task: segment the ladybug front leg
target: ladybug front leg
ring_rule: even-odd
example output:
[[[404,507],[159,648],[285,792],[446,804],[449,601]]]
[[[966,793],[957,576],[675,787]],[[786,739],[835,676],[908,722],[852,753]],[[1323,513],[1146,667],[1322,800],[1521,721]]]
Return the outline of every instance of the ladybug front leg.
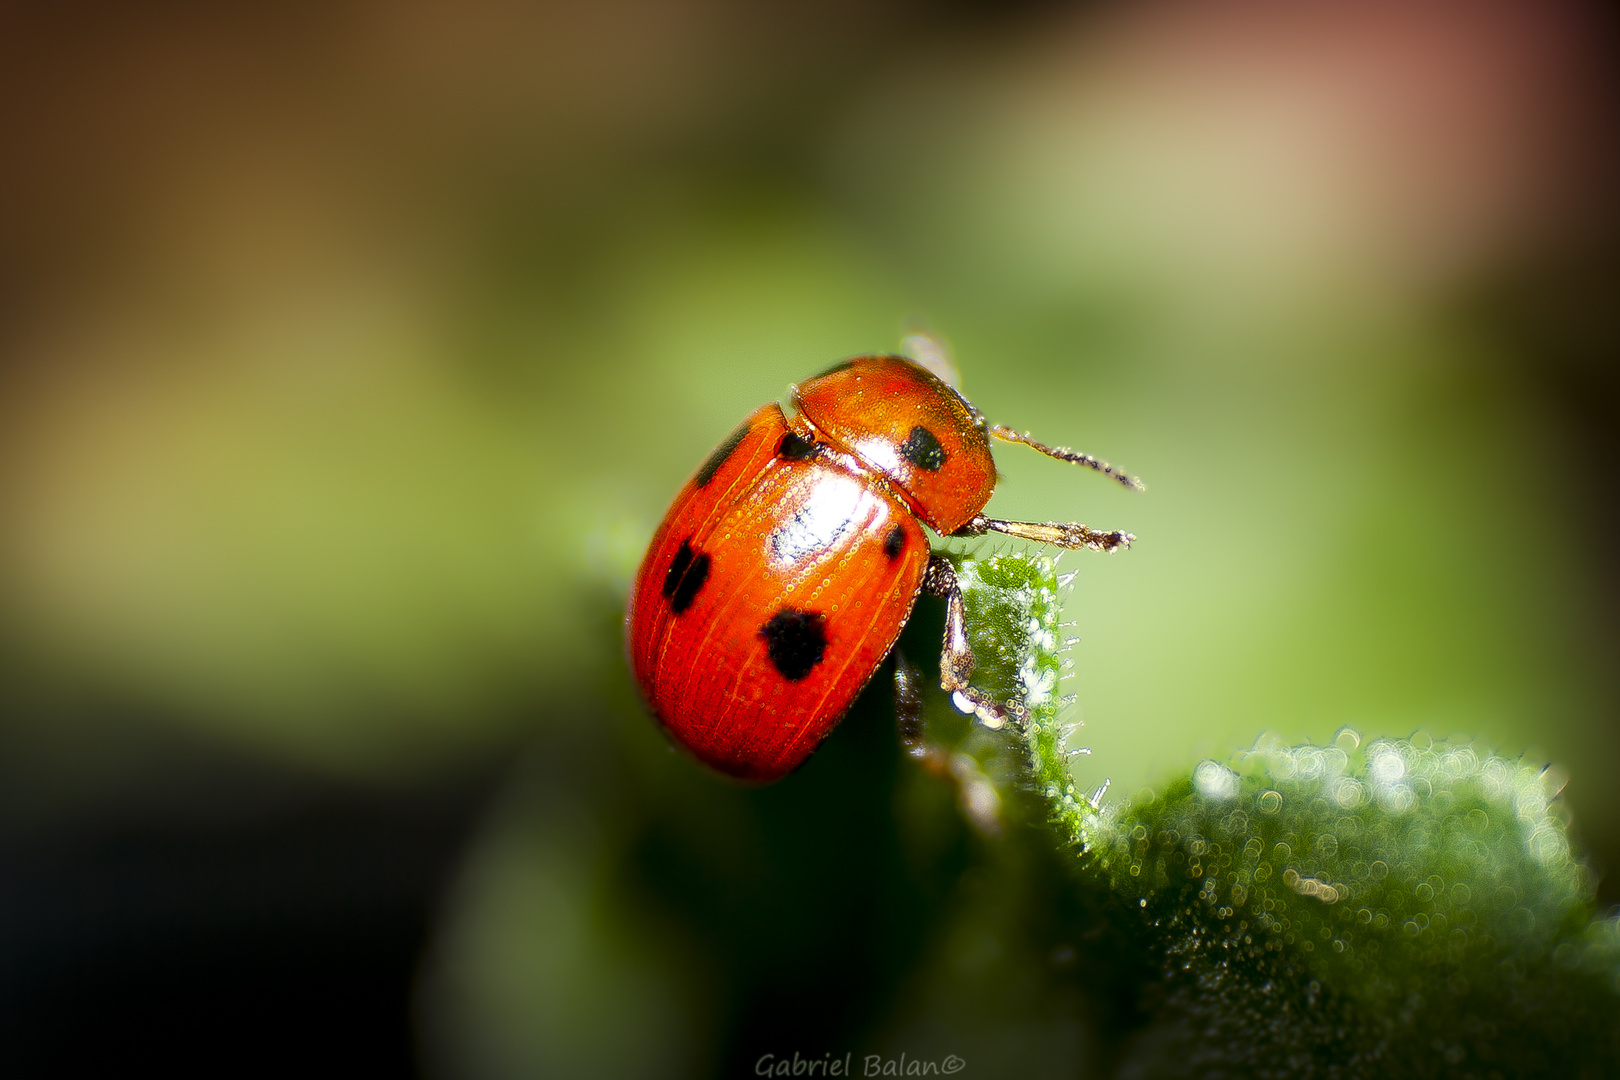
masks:
[[[1121,530],[1099,531],[1080,523],[1047,522],[1043,523],[1006,521],[977,515],[951,535],[955,537],[967,537],[980,536],[993,531],[1045,544],[1050,544],[1073,549],[1083,548],[1110,552],[1127,548],[1137,538],[1132,534]]]
[[[999,703],[970,684],[969,677],[975,665],[975,659],[967,640],[962,593],[951,562],[943,556],[934,553],[930,558],[921,587],[931,595],[944,598],[947,604],[945,632],[940,664],[942,689],[950,693],[961,711],[974,713],[989,728],[1001,728],[1009,719],[1022,721],[1027,713],[1021,702],[1013,701]]]

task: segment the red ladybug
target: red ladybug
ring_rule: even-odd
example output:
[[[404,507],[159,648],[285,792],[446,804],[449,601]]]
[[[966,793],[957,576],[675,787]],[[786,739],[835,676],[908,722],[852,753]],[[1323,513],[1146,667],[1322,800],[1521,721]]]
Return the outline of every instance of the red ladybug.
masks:
[[[754,782],[778,779],[799,766],[838,722],[889,653],[922,591],[947,598],[947,623],[941,662],[941,685],[992,718],[1019,714],[1017,703],[997,703],[967,683],[974,662],[965,637],[961,596],[950,561],[932,552],[923,525],[943,536],[974,536],[996,531],[1049,544],[1113,551],[1135,539],[1121,531],[1098,532],[1078,523],[1011,523],[982,516],[997,476],[988,439],[993,436],[1095,469],[1134,489],[1140,484],[1090,456],[1050,447],[986,420],[954,388],[917,364],[899,356],[869,356],[847,361],[790,390],[794,414],[790,419],[774,401],[755,411],[712,453],[678,494],[648,548],[633,587],[626,619],[629,657],[645,701],[674,738],[709,766]]]

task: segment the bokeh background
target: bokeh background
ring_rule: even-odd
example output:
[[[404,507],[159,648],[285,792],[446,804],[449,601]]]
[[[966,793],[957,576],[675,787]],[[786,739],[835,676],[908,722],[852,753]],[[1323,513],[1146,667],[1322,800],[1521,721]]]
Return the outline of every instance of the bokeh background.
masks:
[[[968,394],[991,418],[1120,462],[1149,483],[1141,497],[1010,447],[992,513],[1132,529],[1142,540],[1125,556],[1072,555],[1081,781],[1126,794],[1262,736],[1458,734],[1553,764],[1595,867],[1620,872],[1620,125],[1614,17],[1576,0],[1018,4],[608,0],[590,5],[341,1],[268,5],[6,3],[0,15],[0,875],[0,1069],[13,1076],[140,1060],[207,1075],[283,1075],[286,1068],[437,1077],[744,1074],[761,1053],[953,1049],[983,1072],[1095,1073],[1108,1022],[1053,978],[1074,961],[1029,928],[1043,886],[960,820],[948,789],[899,762],[886,701],[870,694],[805,771],[764,792],[733,788],[671,753],[637,708],[617,637],[627,580],[671,493],[737,419],[796,380],[924,325],[952,344]]]

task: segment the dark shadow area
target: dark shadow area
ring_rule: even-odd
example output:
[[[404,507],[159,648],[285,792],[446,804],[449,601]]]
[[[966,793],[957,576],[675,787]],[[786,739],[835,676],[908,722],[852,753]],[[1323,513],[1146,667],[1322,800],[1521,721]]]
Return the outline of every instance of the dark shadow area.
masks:
[[[135,1065],[165,1076],[414,1075],[410,1004],[416,966],[439,896],[483,800],[484,783],[474,780],[429,791],[385,793],[314,787],[303,777],[281,778],[294,803],[225,827],[210,827],[203,807],[189,823],[108,820],[65,836],[9,838],[0,852],[0,1074],[13,1077],[117,1074]],[[262,791],[275,782],[262,770],[223,760],[215,764]]]

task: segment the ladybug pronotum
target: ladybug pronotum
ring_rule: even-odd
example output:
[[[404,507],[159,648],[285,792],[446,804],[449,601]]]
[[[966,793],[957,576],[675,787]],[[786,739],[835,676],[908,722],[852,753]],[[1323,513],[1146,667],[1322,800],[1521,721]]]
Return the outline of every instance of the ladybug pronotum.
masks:
[[[776,780],[800,766],[838,722],[890,652],[921,592],[946,598],[947,606],[940,684],[987,717],[1018,716],[1017,702],[997,702],[967,682],[974,663],[963,624],[963,602],[950,561],[932,551],[923,526],[946,538],[997,532],[1058,546],[1111,551],[1129,546],[1133,535],[1075,524],[1011,522],[982,515],[997,479],[989,438],[1021,443],[1055,458],[1087,466],[1138,490],[1140,483],[1090,456],[1052,447],[985,420],[957,390],[917,363],[894,355],[851,359],[790,390],[791,418],[774,401],[758,409],[718,446],[679,492],[650,544],[635,580],[626,618],[629,657],[643,697],[672,737],[707,765],[754,782]]]

